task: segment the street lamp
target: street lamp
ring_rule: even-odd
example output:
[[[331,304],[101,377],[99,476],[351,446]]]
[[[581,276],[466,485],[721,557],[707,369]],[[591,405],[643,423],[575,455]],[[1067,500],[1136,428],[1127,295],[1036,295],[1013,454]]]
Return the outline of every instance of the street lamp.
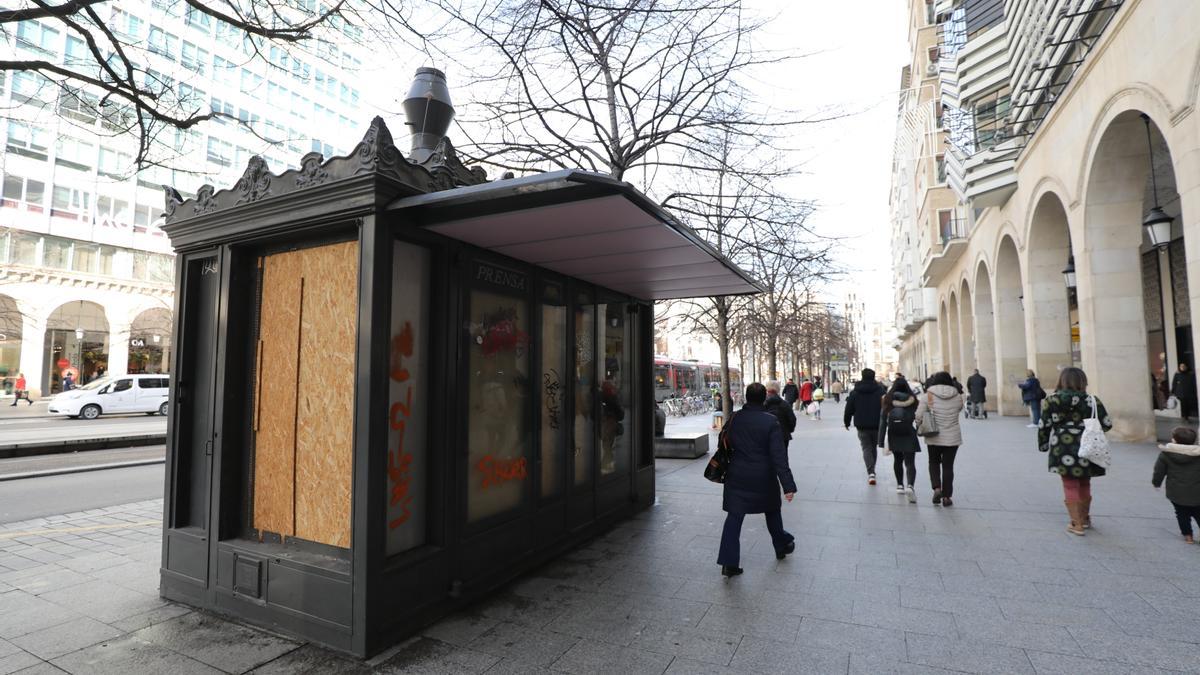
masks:
[[[1171,237],[1171,228],[1174,218],[1166,214],[1158,203],[1158,194],[1152,140],[1150,128],[1150,119],[1144,112],[1141,117],[1145,123],[1149,153],[1154,205],[1143,221],[1143,227],[1146,231],[1151,243],[1155,248],[1162,249],[1170,245]]]
[[[1069,256],[1067,267],[1062,271],[1066,287],[1073,290],[1077,287],[1076,271],[1072,252]]]

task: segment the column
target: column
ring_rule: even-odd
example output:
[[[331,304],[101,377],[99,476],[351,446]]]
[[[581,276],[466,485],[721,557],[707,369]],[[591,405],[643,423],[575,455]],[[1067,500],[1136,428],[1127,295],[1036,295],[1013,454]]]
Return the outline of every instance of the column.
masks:
[[[22,341],[19,372],[24,373],[31,396],[35,401],[42,396],[46,378],[45,355],[45,325],[43,321],[34,318],[24,313],[22,319]]]

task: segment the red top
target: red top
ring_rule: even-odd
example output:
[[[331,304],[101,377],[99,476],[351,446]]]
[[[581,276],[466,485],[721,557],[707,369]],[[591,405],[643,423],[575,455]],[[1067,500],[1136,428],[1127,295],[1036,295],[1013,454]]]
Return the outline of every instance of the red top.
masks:
[[[807,381],[802,384],[800,393],[801,395],[801,400],[808,401],[812,399],[812,394],[814,387],[812,381]]]
[[[26,379],[23,377],[17,377],[15,385],[15,390],[21,391],[25,390],[26,386]]]

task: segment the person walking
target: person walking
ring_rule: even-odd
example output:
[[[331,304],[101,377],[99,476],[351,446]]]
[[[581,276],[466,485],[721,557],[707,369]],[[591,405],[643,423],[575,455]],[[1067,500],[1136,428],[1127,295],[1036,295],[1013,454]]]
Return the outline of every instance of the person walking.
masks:
[[[799,397],[799,390],[793,378],[789,378],[781,393],[782,397],[788,404],[790,406],[794,407]]]
[[[795,550],[795,538],[783,528],[781,513],[781,487],[784,499],[791,503],[797,490],[790,467],[781,429],[777,419],[765,410],[767,391],[763,384],[755,382],[746,388],[744,405],[727,424],[726,439],[732,453],[723,493],[723,509],[727,514],[722,533],[717,561],[724,576],[730,577],[742,574],[743,570],[740,566],[740,532],[746,514],[764,514],[777,559],[781,560]]]
[[[840,404],[841,396],[844,391],[844,386],[841,380],[836,380],[831,384],[830,389],[836,403]]]
[[[1085,421],[1095,415],[1106,433],[1112,428],[1112,422],[1100,398],[1086,394],[1088,382],[1085,372],[1075,367],[1067,367],[1061,371],[1055,392],[1042,403],[1042,414],[1038,434],[1038,446],[1040,451],[1048,453],[1048,470],[1061,476],[1065,505],[1071,521],[1067,532],[1082,536],[1085,529],[1090,528],[1091,478],[1106,475],[1105,469],[1078,456]]]
[[[1197,416],[1197,384],[1195,374],[1184,361],[1178,365],[1178,370],[1172,380],[1171,393],[1178,400],[1182,418],[1186,421]]]
[[[814,387],[812,394],[813,417],[815,421],[821,421],[821,406],[824,400],[825,396],[823,388],[818,381],[818,385]]]
[[[27,388],[27,382],[24,374],[19,372],[14,384],[14,400],[10,407],[16,407],[18,402],[23,398],[31,406],[33,402]]]
[[[917,419],[922,419],[926,409],[931,410],[939,433],[925,437],[928,454],[930,478],[933,491],[932,503],[947,507],[952,506],[954,463],[958,449],[962,442],[959,412],[963,409],[962,394],[954,387],[953,378],[944,370],[930,377],[930,386],[924,395],[918,398]]]
[[[1154,466],[1152,484],[1157,490],[1166,480],[1166,497],[1173,505],[1180,531],[1186,543],[1194,544],[1193,531],[1191,525],[1193,519],[1200,525],[1200,448],[1197,444],[1197,432],[1193,429],[1181,426],[1173,429],[1171,443],[1159,446],[1161,451]]]
[[[767,397],[764,403],[765,409],[776,417],[783,433],[784,447],[787,448],[795,430],[797,420],[790,404],[779,395],[779,385],[777,381],[771,381],[766,384]]]
[[[62,382],[62,391],[64,392],[69,391],[74,388],[74,375],[69,371],[63,375]]]
[[[848,395],[843,415],[843,423],[846,430],[850,429],[852,423],[856,429],[868,478],[868,485],[876,485],[877,442],[878,444],[882,399],[887,391],[877,382],[875,372],[869,368],[862,370],[862,376]]]
[[[813,382],[811,380],[805,379],[800,386],[800,400],[804,413],[808,415],[808,408],[812,401],[812,393],[815,387]]]
[[[1038,428],[1041,417],[1041,401],[1046,398],[1046,394],[1033,370],[1027,370],[1025,381],[1017,384],[1022,393],[1022,402],[1029,407],[1031,418],[1031,423],[1026,426],[1029,428]]]
[[[971,417],[977,419],[981,417],[987,420],[987,413],[984,407],[986,400],[986,391],[987,381],[985,377],[981,375],[979,370],[975,369],[967,381],[967,388],[970,407]]]
[[[921,451],[914,425],[916,417],[916,399],[906,379],[900,377],[894,381],[891,388],[882,400],[878,442],[878,447],[885,447],[893,456],[894,471],[897,484],[896,490],[900,493],[906,493],[909,503],[916,503],[915,486],[916,475],[915,454]]]

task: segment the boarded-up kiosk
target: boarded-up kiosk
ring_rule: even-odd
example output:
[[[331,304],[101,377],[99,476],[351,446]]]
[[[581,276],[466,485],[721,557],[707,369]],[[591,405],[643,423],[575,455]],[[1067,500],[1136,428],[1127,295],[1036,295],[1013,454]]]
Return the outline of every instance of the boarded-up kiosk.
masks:
[[[256,157],[230,191],[206,187],[186,202],[169,190],[166,231],[179,252],[177,326],[169,441],[161,590],[165,597],[246,619],[365,657],[651,503],[654,495],[651,299],[755,291],[754,283],[628,185],[597,174],[566,171],[492,182],[462,167],[445,141],[420,163],[398,152],[385,125],[377,118],[351,156],[328,159],[307,154],[300,169],[274,174]]]

